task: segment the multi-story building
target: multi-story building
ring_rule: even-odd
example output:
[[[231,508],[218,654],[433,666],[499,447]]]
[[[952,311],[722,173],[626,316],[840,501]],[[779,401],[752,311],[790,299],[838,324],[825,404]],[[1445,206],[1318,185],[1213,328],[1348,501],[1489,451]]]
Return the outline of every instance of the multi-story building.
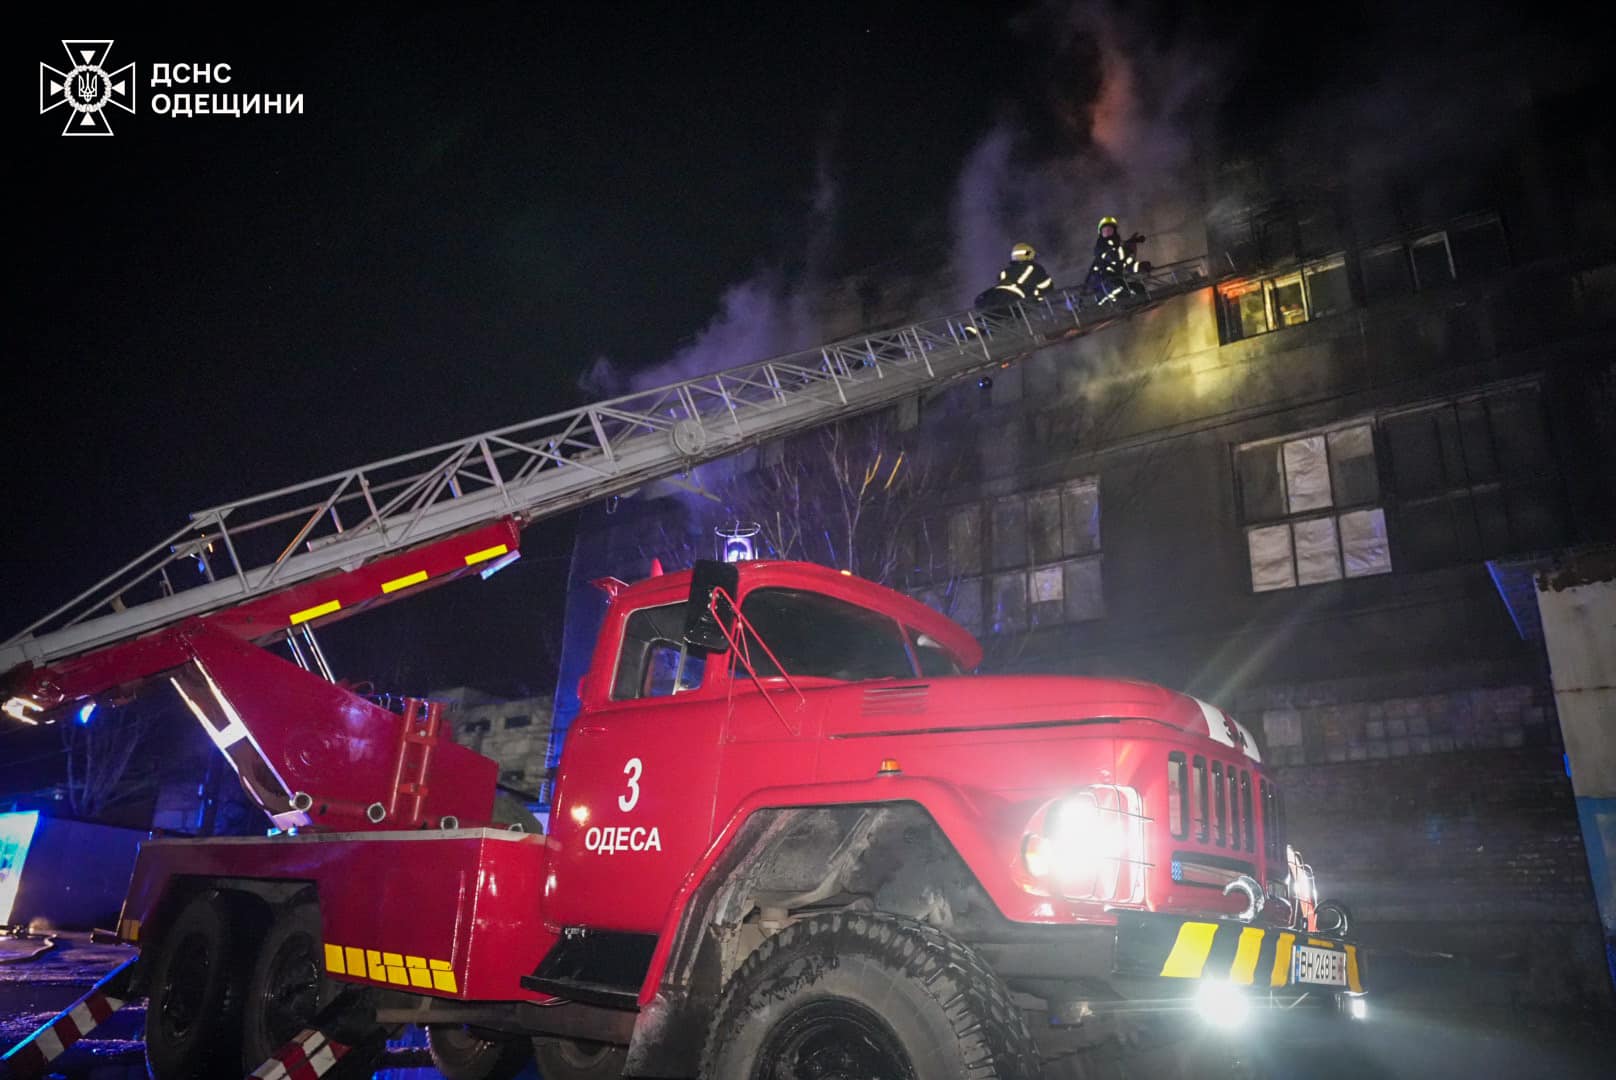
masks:
[[[1427,985],[1495,1004],[1609,1000],[1606,945],[1595,910],[1542,643],[1499,593],[1499,562],[1616,538],[1616,219],[1607,140],[1532,122],[1547,114],[1563,129],[1567,104],[1527,105],[1515,134],[1407,167],[1332,174],[1326,150],[1229,155],[1175,205],[1126,208],[1125,225],[1191,220],[1165,258],[1201,251],[1249,274],[1162,305],[1110,330],[1037,353],[1020,365],[897,410],[898,424],[949,461],[948,481],[910,515],[893,583],[947,611],[985,639],[990,669],[1137,676],[1223,703],[1245,720],[1288,793],[1290,838],[1320,858],[1324,890],[1349,902],[1368,943],[1471,958]],[[647,556],[711,555],[712,529],[726,511],[694,499],[644,497],[591,513],[580,533],[572,580],[645,574]],[[573,590],[558,712],[562,731],[590,618],[587,585]],[[868,310],[860,313],[886,323],[928,311]]]

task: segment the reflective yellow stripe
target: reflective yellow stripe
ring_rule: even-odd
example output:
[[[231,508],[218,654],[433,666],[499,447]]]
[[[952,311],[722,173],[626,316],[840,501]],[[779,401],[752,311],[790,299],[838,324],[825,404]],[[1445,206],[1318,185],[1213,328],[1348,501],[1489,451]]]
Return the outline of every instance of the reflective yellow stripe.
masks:
[[[1188,978],[1197,978],[1201,976],[1217,929],[1216,924],[1187,922],[1182,925],[1172,951],[1160,971],[1161,977]]]
[[[336,611],[340,609],[340,601],[334,600],[296,612],[290,615],[290,624],[296,625]]]
[[[1333,950],[1337,948],[1337,944],[1332,941],[1310,937],[1307,944],[1313,947],[1319,947]]]
[[[509,549],[507,545],[501,544],[469,554],[465,556],[465,564],[469,566],[507,554]]]
[[[1242,929],[1237,949],[1237,953],[1230,972],[1231,981],[1238,984],[1247,985],[1253,983],[1255,969],[1258,962],[1264,931],[1260,929],[1247,927]]]
[[[1271,977],[1270,985],[1275,987],[1284,986],[1289,980],[1295,935],[1290,933],[1281,933],[1277,941],[1274,962]]]
[[[428,574],[424,571],[420,571],[383,583],[382,590],[385,595],[427,580]]]
[[[457,986],[454,974],[448,962],[439,960],[429,960],[434,989],[450,993],[457,993]]]
[[[1017,285],[1024,284],[1034,269],[1033,265],[1029,264],[1023,271],[1017,279]]]
[[[412,987],[432,989],[432,978],[425,959],[421,957],[406,955],[407,973]]]
[[[1356,953],[1356,948],[1352,945],[1346,945],[1348,984],[1350,990],[1356,993],[1362,993],[1363,991]]]
[[[342,947],[328,943],[324,947],[325,965],[327,970],[336,974],[346,974]]]
[[[345,967],[348,974],[360,977],[364,977],[366,970],[364,951],[355,947],[345,947],[344,951],[346,959]]]

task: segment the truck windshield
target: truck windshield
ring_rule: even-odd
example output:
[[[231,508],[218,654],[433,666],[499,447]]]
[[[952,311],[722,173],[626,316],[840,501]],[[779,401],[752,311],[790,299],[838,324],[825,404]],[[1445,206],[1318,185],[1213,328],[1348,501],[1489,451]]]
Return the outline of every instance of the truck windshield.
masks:
[[[742,614],[791,676],[813,676],[852,681],[886,678],[914,678],[915,673],[898,624],[890,617],[824,595],[783,588],[761,588],[748,594],[742,605]],[[750,650],[759,676],[781,674],[760,648]]]

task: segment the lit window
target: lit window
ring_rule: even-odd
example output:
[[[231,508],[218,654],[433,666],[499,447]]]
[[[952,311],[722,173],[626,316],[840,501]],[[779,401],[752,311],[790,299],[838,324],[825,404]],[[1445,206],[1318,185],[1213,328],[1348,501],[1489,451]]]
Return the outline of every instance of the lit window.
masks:
[[[1352,297],[1347,278],[1345,254],[1339,253],[1304,264],[1295,270],[1270,277],[1234,282],[1219,286],[1218,292],[1224,342],[1241,340],[1347,310],[1352,306]]]
[[[1380,505],[1372,426],[1365,422],[1339,428],[1246,445],[1236,451],[1236,465],[1253,591],[1262,592],[1389,572],[1391,567],[1384,512]]]

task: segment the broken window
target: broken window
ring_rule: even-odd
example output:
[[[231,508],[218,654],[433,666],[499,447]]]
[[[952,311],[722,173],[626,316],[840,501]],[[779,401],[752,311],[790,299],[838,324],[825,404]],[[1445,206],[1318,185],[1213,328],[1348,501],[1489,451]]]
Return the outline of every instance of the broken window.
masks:
[[[1329,430],[1246,445],[1235,450],[1242,515],[1247,524],[1248,561],[1253,591],[1262,592],[1388,572],[1391,568],[1383,511],[1377,506],[1379,486],[1371,424],[1357,423]]]

